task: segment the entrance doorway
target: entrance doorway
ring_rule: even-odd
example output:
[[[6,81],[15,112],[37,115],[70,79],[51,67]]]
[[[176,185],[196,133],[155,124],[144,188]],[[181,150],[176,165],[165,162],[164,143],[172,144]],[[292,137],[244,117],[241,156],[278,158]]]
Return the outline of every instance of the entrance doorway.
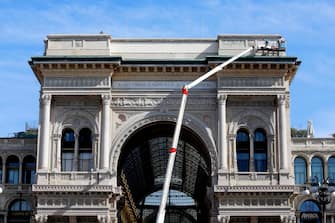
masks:
[[[119,203],[120,220],[123,222],[155,222],[155,220],[160,203],[168,158],[168,150],[171,145],[174,128],[174,124],[169,122],[160,122],[143,127],[128,138],[122,149],[118,165],[118,184],[123,188],[124,196],[124,201]],[[211,185],[211,169],[209,153],[200,138],[190,129],[183,127],[181,133],[177,151],[176,159],[172,177],[166,212],[165,222],[209,222],[209,203],[206,196],[207,192],[207,187]]]

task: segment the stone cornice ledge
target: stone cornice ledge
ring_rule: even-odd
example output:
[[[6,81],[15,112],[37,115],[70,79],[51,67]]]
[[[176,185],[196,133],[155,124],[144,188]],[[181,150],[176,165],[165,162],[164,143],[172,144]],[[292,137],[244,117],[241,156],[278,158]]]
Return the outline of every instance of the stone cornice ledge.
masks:
[[[121,188],[112,186],[110,185],[33,185],[32,187],[32,191],[35,192],[105,192],[111,192],[115,194],[121,194]]]
[[[238,186],[225,186],[215,185],[214,188],[214,192],[241,192],[286,192],[294,192],[294,186],[292,185],[268,185],[270,186],[262,185],[258,185]]]

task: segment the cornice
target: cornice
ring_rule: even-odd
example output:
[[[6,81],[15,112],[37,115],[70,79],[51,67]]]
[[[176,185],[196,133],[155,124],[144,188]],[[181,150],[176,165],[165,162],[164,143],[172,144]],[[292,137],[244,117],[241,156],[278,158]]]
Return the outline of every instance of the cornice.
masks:
[[[38,185],[36,184],[32,186],[32,191],[35,192],[61,192],[65,193],[74,192],[94,192],[111,193],[118,194],[122,193],[120,188],[109,185]]]
[[[292,185],[258,185],[238,186],[223,186],[215,185],[214,188],[214,192],[234,193],[238,193],[255,192],[263,192],[261,193],[268,192],[289,192],[294,192],[294,186]]]

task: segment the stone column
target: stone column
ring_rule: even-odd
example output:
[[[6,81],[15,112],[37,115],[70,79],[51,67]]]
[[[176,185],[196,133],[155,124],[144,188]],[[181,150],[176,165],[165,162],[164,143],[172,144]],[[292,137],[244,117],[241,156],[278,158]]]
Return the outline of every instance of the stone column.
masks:
[[[255,170],[254,154],[254,135],[250,133],[249,136],[250,143],[249,147],[250,145],[249,158],[249,172],[254,172]]]
[[[2,167],[2,180],[1,178],[2,183],[0,184],[5,184],[5,180],[7,180],[5,178],[7,169],[6,171],[6,164],[5,160],[3,160]]]
[[[109,153],[110,139],[110,111],[111,95],[107,94],[103,95],[102,96],[102,110],[101,131],[101,138],[100,159],[100,168],[106,170],[108,169],[109,165]]]
[[[93,161],[92,159],[93,164],[92,168],[95,170],[99,169],[99,151],[98,153],[99,149],[99,134],[95,134],[94,133],[93,138],[92,142],[93,140],[92,146],[93,146],[92,150],[93,154]]]
[[[53,137],[54,143],[54,147],[55,149],[54,156],[56,156],[51,159],[54,160],[53,169],[60,171],[61,171],[61,139],[62,135],[60,134],[55,134]]]
[[[229,135],[230,144],[231,148],[231,163],[232,167],[231,167],[233,170],[233,172],[237,172],[238,170],[237,161],[236,144],[236,135],[234,134],[230,134],[232,135]]]
[[[218,144],[218,148],[220,159],[220,168],[223,172],[228,170],[228,157],[227,142],[227,138],[226,119],[226,105],[227,95],[218,95]]]
[[[23,160],[24,159],[20,158],[19,163],[19,177],[18,182],[20,186],[22,183],[22,178],[23,172],[22,174],[23,166]]]
[[[286,96],[284,95],[278,95],[279,118],[279,133],[281,149],[280,152],[280,169],[285,171],[286,173],[288,170],[288,148],[287,143],[288,145],[287,134],[287,129],[286,108]]]
[[[38,160],[39,166],[38,164],[38,169],[45,170],[49,169],[48,168],[49,154],[50,147],[49,149],[50,127],[50,114],[51,100],[52,96],[49,94],[42,94],[40,100],[41,108],[40,127],[39,146],[38,151],[39,155]]]
[[[73,168],[74,171],[78,171],[79,169],[79,133],[77,132],[75,132],[75,138],[74,153]]]
[[[267,135],[267,147],[268,145],[267,154],[267,170],[270,172],[274,172],[275,167],[274,162],[276,155],[275,157],[275,152],[273,147],[274,145],[274,136],[272,135]]]

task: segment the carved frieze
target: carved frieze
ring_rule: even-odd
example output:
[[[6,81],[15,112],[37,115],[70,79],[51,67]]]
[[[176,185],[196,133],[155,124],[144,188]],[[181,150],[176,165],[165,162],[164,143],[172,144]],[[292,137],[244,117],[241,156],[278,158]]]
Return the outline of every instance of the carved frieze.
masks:
[[[52,88],[60,88],[58,87],[65,88],[83,88],[87,87],[92,88],[102,88],[109,87],[111,86],[110,77],[45,77],[43,87]]]
[[[284,87],[284,83],[282,78],[280,77],[220,77],[219,82],[219,87],[240,87],[247,88],[251,87],[272,88],[280,88]]]

